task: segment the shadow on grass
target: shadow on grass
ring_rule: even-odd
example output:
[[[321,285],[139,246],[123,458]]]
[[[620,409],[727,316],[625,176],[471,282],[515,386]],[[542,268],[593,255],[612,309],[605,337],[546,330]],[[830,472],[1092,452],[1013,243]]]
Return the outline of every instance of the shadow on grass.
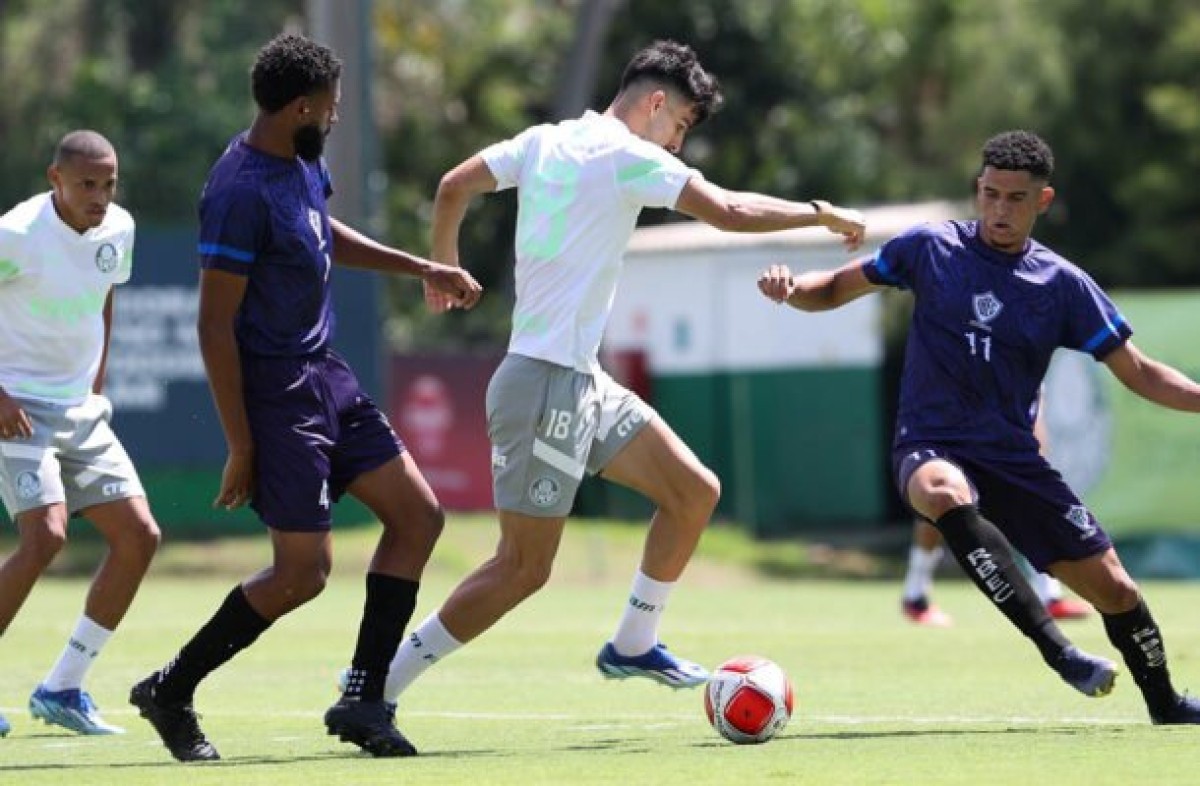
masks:
[[[1084,735],[1094,738],[1096,727],[1071,725],[1057,726],[1030,726],[1022,725],[991,728],[958,729],[936,728],[869,731],[836,731],[792,734],[782,735],[771,739],[772,744],[833,740],[838,741],[885,740],[909,738],[924,739],[973,737],[971,736],[990,737],[1000,735],[1030,735],[1041,737],[1048,735],[1073,736]],[[696,748],[728,747],[730,743],[720,740],[709,740],[692,744]],[[1124,731],[1122,726],[1111,726],[1114,732]]]

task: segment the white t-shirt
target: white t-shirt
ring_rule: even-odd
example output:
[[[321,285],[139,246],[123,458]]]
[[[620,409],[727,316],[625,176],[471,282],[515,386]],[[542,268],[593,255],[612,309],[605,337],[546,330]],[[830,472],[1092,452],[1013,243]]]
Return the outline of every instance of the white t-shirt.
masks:
[[[61,221],[47,192],[22,202],[0,218],[0,385],[10,396],[71,405],[84,401],[91,391],[104,348],[103,308],[111,287],[130,279],[135,229],[131,215],[116,204],[110,204],[102,224],[81,234]]]
[[[673,208],[687,181],[701,175],[664,149],[635,135],[618,119],[589,111],[582,117],[557,124],[533,126],[513,138],[487,147],[480,154],[498,183],[498,190],[518,187],[518,216],[515,240],[516,301],[509,351],[590,373],[599,371],[597,352],[610,313],[627,244],[643,207]]]

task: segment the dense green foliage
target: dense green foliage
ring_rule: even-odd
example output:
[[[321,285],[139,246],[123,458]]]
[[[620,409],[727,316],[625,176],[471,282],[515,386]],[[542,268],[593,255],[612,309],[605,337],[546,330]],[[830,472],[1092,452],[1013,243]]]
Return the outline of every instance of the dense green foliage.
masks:
[[[659,36],[691,41],[723,82],[728,106],[693,135],[683,155],[726,187],[861,204],[968,195],[981,141],[999,129],[1021,126],[1041,130],[1052,142],[1059,158],[1058,203],[1038,233],[1110,285],[1200,284],[1200,190],[1200,7],[1190,0],[1095,0],[960,2],[953,0],[680,0],[670,3],[619,2],[603,48],[592,105],[603,109],[631,50]],[[143,222],[190,223],[196,194],[211,159],[252,114],[245,76],[257,46],[284,26],[302,26],[301,3],[278,0],[186,4],[163,0],[0,1],[0,85],[7,107],[0,120],[0,205],[8,206],[42,186],[44,166],[54,141],[69,127],[96,126],[111,136],[123,154],[123,199]],[[373,94],[380,132],[385,240],[425,251],[429,206],[441,173],[482,146],[550,116],[556,86],[575,54],[570,50],[580,0],[375,0],[372,23],[375,75]],[[464,258],[487,286],[504,291],[510,281],[512,198],[480,200],[464,229]],[[482,312],[433,323],[421,318],[413,285],[394,287],[394,340],[489,342],[505,317],[504,298],[487,298]]]

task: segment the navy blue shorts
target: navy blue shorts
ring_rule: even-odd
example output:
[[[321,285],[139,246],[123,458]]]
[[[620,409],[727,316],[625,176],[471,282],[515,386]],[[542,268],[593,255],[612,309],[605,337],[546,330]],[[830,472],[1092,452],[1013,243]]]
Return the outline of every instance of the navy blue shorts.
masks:
[[[256,484],[250,505],[268,527],[283,531],[323,531],[331,528],[331,507],[359,475],[379,467],[401,454],[405,447],[371,398],[362,390],[351,368],[332,350],[325,355],[295,358],[244,356],[242,362],[244,399],[255,448]]]
[[[945,460],[959,468],[970,483],[980,512],[1000,529],[1010,542],[1039,570],[1044,571],[1049,564],[1062,560],[1080,560],[1111,549],[1112,542],[1099,523],[1051,465],[1039,453],[1017,454],[1000,461],[973,456],[971,452],[930,443],[910,443],[895,448],[892,457],[894,470],[901,496],[908,505],[907,484],[913,473],[923,464],[935,459]]]

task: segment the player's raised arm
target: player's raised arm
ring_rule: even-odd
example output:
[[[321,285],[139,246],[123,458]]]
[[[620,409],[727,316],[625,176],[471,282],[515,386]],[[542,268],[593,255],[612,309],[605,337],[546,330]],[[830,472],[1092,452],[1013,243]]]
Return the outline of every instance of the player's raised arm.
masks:
[[[330,218],[333,240],[335,261],[345,266],[373,270],[380,272],[405,274],[420,278],[426,286],[426,291],[435,290],[451,305],[469,309],[478,302],[482,289],[470,273],[457,267],[428,260],[400,249],[381,244],[336,219]]]
[[[847,249],[851,251],[861,246],[865,230],[865,220],[859,211],[833,205],[825,201],[796,202],[753,192],[740,192],[730,191],[698,177],[692,177],[682,191],[675,206],[678,211],[725,231],[744,232],[767,232],[796,228],[823,226],[833,233],[842,235]]]
[[[1147,356],[1128,340],[1103,358],[1110,371],[1131,391],[1148,400],[1165,407],[1188,412],[1200,412],[1200,385],[1175,368]]]
[[[822,311],[837,308],[859,297],[880,288],[869,280],[863,272],[863,259],[856,259],[839,268],[830,270],[811,271],[798,275],[793,275],[787,265],[773,265],[758,276],[758,286],[763,295],[778,303],[786,303],[795,308],[806,311]]]
[[[471,200],[478,195],[494,191],[497,187],[497,181],[480,155],[474,155],[453,168],[441,178],[434,200],[431,230],[431,256],[433,260],[446,265],[456,266],[460,265],[458,243],[460,229]],[[427,285],[424,289],[427,306],[432,313],[443,313],[454,304],[444,294]]]

